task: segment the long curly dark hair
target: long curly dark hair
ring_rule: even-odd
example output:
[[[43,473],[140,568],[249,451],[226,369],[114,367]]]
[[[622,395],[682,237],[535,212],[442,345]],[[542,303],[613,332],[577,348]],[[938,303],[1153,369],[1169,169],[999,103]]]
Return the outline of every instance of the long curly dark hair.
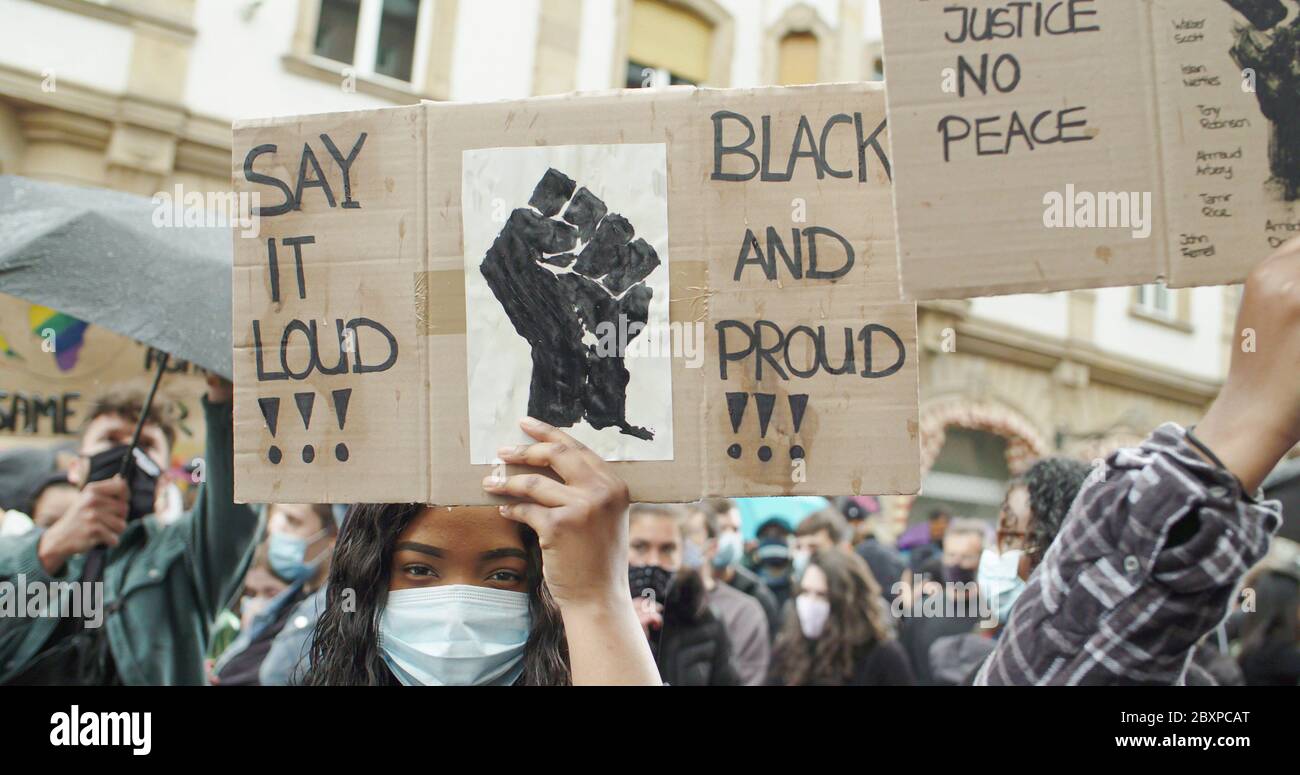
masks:
[[[349,511],[335,546],[327,587],[325,608],[316,624],[310,650],[310,666],[302,682],[306,685],[395,685],[399,683],[383,661],[378,645],[381,616],[389,589],[391,560],[399,534],[428,507],[423,504],[356,504]],[[527,581],[532,629],[525,648],[524,670],[519,683],[526,685],[569,685],[571,681],[567,644],[561,614],[543,579],[541,552],[536,534],[522,523],[519,528],[527,556]]]
[[[814,642],[804,636],[794,604],[786,606],[785,620],[774,644],[771,673],[774,683],[791,686],[818,685],[842,685],[851,677],[857,661],[877,644],[887,639],[880,589],[863,560],[855,554],[834,548],[819,551],[810,558],[809,567],[819,567],[826,576],[830,613],[824,630]]]

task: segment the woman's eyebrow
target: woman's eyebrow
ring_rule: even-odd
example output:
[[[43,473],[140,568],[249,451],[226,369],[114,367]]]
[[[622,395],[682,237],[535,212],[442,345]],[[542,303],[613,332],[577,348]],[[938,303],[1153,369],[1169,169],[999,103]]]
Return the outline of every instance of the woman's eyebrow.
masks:
[[[410,550],[440,558],[444,557],[444,553],[442,549],[425,544],[416,542],[406,541],[396,545],[395,550]]]
[[[515,548],[499,548],[483,552],[480,556],[481,560],[490,560],[508,557],[518,558],[527,561],[527,555],[523,550]]]

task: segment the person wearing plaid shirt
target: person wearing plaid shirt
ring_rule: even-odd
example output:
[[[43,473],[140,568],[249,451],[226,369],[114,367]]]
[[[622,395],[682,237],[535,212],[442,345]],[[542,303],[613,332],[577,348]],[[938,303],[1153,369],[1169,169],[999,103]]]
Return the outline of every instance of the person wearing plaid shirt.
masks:
[[[1137,449],[1118,450],[1093,472],[1078,494],[1058,535],[1028,575],[1027,585],[1017,600],[992,652],[974,676],[976,685],[1182,684],[1195,644],[1227,616],[1242,576],[1264,556],[1282,518],[1280,503],[1260,500],[1256,493],[1265,476],[1300,439],[1300,239],[1295,239],[1257,266],[1248,279],[1237,324],[1238,343],[1223,390],[1197,428],[1185,429],[1170,423],[1159,428]]]

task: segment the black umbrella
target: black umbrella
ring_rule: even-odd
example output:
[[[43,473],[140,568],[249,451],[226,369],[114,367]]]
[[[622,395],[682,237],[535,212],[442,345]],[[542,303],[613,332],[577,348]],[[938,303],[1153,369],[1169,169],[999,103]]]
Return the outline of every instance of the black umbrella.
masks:
[[[231,289],[233,238],[230,226],[156,227],[155,214],[161,206],[146,198],[112,191],[54,184],[8,175],[0,177],[0,291],[98,325],[229,378],[232,374]]]

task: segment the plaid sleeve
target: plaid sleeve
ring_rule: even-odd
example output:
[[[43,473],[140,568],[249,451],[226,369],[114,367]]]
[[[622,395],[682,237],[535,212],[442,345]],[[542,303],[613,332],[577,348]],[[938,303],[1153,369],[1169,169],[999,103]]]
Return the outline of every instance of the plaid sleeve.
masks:
[[[976,684],[1172,684],[1180,681],[1195,643],[1225,617],[1240,578],[1262,557],[1281,522],[1281,504],[1248,496],[1234,475],[1202,458],[1185,430],[1171,423],[1158,428],[1140,448],[1116,451],[1092,474],[1076,499],[1061,530],[1017,602],[993,652],[977,673]]]

